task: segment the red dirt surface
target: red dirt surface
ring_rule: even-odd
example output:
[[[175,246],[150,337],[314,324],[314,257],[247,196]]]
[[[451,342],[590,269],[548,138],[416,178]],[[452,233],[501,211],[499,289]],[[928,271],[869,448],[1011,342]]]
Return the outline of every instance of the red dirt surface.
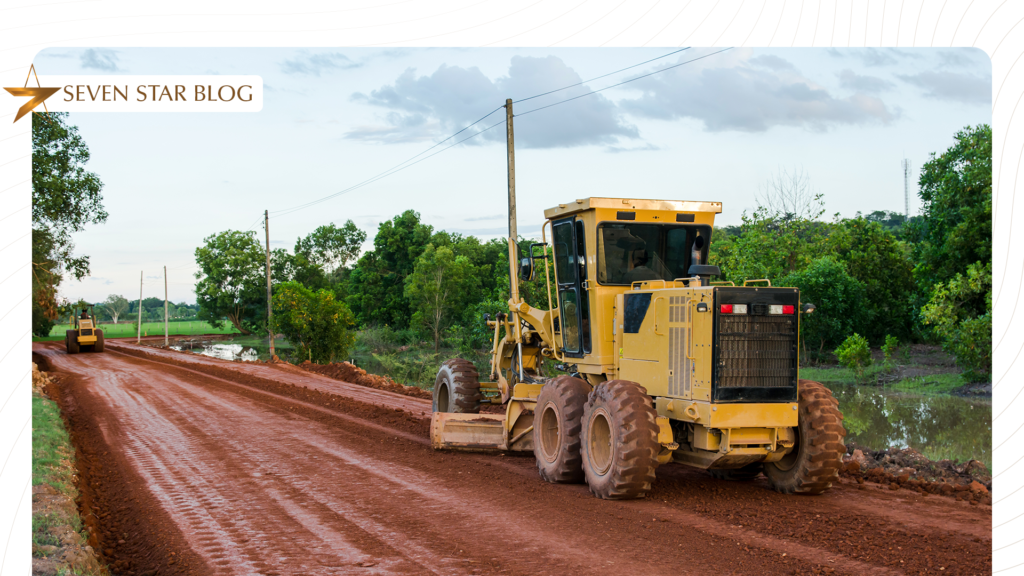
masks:
[[[102,553],[115,575],[230,574],[683,574],[986,574],[991,572],[991,507],[844,480],[819,497],[784,496],[769,490],[764,479],[741,483],[716,481],[703,472],[678,465],[662,466],[650,497],[641,501],[611,502],[594,499],[583,485],[552,485],[539,480],[533,457],[434,452],[428,445],[430,402],[343,382],[283,365],[241,364],[112,341],[104,354],[65,355],[58,343],[35,343],[34,359],[44,369],[64,373],[59,389],[50,391],[62,406],[79,452],[81,507],[94,531],[92,545]]]

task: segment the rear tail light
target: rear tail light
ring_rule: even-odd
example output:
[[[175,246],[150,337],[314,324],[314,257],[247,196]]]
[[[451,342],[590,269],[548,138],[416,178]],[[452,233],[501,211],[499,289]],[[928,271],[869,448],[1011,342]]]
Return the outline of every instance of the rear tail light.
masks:
[[[795,307],[792,305],[769,305],[768,314],[780,314],[791,315],[795,313]]]
[[[733,305],[729,304],[725,304],[721,305],[721,313],[726,314],[732,314],[733,312]]]
[[[720,310],[722,314],[747,314],[747,304],[722,304]]]
[[[791,305],[785,305],[784,304],[782,313],[788,315],[796,314],[795,313],[795,306]]]

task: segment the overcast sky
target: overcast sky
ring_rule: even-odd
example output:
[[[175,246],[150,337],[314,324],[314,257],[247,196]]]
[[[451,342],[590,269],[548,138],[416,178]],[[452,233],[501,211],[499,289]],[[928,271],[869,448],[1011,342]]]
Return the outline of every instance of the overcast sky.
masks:
[[[725,205],[717,224],[735,224],[756,205],[759,188],[779,169],[802,169],[825,198],[828,215],[904,209],[901,159],[908,158],[916,172],[932,152],[945,150],[962,127],[991,121],[991,65],[983,51],[971,49],[740,49],[710,55],[720,49],[690,49],[601,79],[588,80],[673,52],[669,49],[46,49],[34,59],[40,74],[254,74],[263,77],[266,103],[260,113],[71,114],[93,155],[87,168],[101,176],[108,221],[76,236],[78,251],[91,256],[92,277],[61,286],[63,296],[98,301],[113,293],[136,299],[140,269],[146,275],[145,296],[163,297],[162,265],[169,266],[170,300],[193,302],[194,251],[206,236],[230,229],[259,230],[263,209],[271,210],[271,246],[293,249],[295,241],[320,225],[352,219],[372,239],[380,222],[411,208],[433,227],[491,239],[507,232],[505,132],[501,125],[405,170],[314,207],[274,218],[274,213],[344,190],[407,160],[505,103],[582,82],[579,86],[516,104],[515,126],[519,233],[538,236],[544,209],[572,199],[594,196],[721,201]],[[707,57],[620,86],[531,113],[536,109],[703,56]],[[501,110],[457,138],[502,121]],[[911,214],[920,207],[912,183]]]

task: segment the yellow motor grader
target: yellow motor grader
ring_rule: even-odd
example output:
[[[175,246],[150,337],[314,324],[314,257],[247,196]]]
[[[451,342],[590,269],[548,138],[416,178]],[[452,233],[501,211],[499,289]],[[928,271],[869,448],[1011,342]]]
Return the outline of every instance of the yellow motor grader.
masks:
[[[101,329],[96,328],[95,320],[94,307],[90,305],[79,308],[77,307],[72,310],[73,322],[73,329],[67,330],[65,340],[67,354],[76,354],[81,351],[104,352],[104,335]]]
[[[445,361],[435,380],[431,438],[436,449],[534,451],[541,479],[559,483],[587,483],[593,495],[607,499],[643,498],[651,489],[658,466],[674,462],[702,468],[721,479],[750,480],[763,473],[773,488],[784,493],[818,494],[830,487],[842,464],[845,431],[837,403],[830,391],[819,383],[799,379],[799,316],[811,313],[815,306],[801,303],[798,288],[771,286],[770,280],[747,280],[741,286],[713,280],[721,271],[707,262],[715,215],[723,209],[719,202],[594,198],[580,199],[545,210],[542,255],[521,254],[517,246],[511,102],[506,102],[509,149],[510,287],[509,311],[484,320],[495,330],[489,374],[483,383],[473,364],[461,358]],[[518,281],[533,278],[536,260],[543,260],[549,295],[546,311],[520,298]],[[540,369],[542,357],[558,364],[565,374],[547,378]],[[504,406],[504,414],[480,413],[487,404]]]

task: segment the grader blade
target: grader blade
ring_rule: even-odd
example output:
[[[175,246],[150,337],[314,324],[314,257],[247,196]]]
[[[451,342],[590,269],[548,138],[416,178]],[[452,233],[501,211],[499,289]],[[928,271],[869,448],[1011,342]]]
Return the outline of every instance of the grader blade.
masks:
[[[506,416],[502,414],[447,413],[435,412],[432,417],[430,434],[433,448],[466,451],[498,451],[507,449]]]

